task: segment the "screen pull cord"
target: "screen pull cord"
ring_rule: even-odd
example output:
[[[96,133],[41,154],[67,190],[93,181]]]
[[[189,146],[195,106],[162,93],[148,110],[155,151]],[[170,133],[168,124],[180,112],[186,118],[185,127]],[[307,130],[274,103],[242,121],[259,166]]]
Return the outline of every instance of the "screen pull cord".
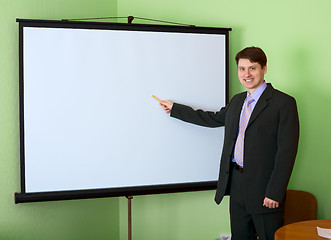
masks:
[[[82,21],[99,20],[104,20],[109,19],[107,20],[114,19],[127,19],[127,23],[130,24],[132,24],[134,19],[149,21],[161,23],[176,25],[183,26],[195,27],[195,25],[184,24],[175,22],[166,21],[153,19],[139,17],[129,16],[127,17],[108,17],[90,18],[70,19],[62,19],[62,21]]]

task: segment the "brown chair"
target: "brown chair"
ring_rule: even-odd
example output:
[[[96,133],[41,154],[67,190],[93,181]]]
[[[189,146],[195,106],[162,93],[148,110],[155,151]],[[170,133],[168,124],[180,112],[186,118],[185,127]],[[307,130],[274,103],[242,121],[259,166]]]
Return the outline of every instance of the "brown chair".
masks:
[[[285,225],[296,222],[308,220],[316,220],[317,216],[317,202],[315,196],[310,193],[304,191],[292,190],[287,190],[286,194],[286,198],[284,214],[284,225]]]

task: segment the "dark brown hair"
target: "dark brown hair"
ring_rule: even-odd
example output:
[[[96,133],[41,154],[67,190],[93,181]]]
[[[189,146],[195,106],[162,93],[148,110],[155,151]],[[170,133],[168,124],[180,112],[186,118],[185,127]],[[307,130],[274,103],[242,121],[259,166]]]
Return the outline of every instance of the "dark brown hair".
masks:
[[[237,64],[238,66],[239,59],[247,59],[251,61],[252,62],[256,62],[260,64],[262,68],[267,65],[267,58],[264,52],[261,48],[255,47],[248,47],[238,52],[235,58]]]

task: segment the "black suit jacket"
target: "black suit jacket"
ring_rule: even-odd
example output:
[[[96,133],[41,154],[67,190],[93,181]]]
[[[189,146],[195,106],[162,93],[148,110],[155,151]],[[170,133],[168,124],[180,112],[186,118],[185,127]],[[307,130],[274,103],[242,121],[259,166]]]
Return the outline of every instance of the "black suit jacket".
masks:
[[[244,155],[244,190],[243,194],[249,211],[253,213],[263,213],[273,211],[283,210],[285,194],[294,163],[297,151],[299,135],[299,122],[296,103],[294,98],[273,88],[271,84],[268,84],[255,106],[245,132]],[[237,136],[241,109],[247,93],[243,92],[234,96],[228,105],[217,112],[213,112],[200,110],[194,110],[190,107],[175,103],[171,112],[171,116],[182,120],[188,122],[207,127],[216,127],[225,126],[224,144],[221,158],[219,176],[215,200],[218,205],[225,195],[229,194],[230,176],[231,171],[230,166]],[[265,197],[280,202],[280,208],[271,210],[263,206],[263,201]]]

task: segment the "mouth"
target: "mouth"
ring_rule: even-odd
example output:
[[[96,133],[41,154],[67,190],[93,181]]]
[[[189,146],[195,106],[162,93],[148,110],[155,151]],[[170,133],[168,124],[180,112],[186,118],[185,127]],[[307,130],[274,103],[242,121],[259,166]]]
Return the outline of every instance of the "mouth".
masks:
[[[252,77],[251,79],[244,79],[245,82],[252,82],[253,81]]]

